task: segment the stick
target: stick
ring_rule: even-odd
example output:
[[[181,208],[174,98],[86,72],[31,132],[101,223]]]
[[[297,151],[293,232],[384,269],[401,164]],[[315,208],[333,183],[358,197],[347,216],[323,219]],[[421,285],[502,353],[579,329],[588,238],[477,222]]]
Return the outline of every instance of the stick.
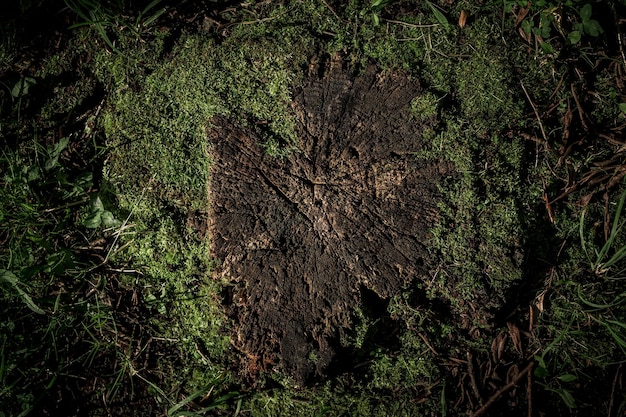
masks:
[[[422,333],[418,332],[418,336],[422,339],[429,349],[433,352],[435,356],[438,356],[438,353],[434,348],[429,342],[428,340]]]
[[[545,132],[539,113],[534,103],[531,99],[521,79],[520,80],[520,84],[533,110],[538,121],[543,138],[546,143],[548,142],[546,133]]]
[[[610,400],[608,408],[608,412],[607,417],[611,417],[611,413],[614,401],[614,398],[615,390],[620,372],[622,367],[622,364],[620,364],[616,371],[612,386]]]
[[[343,21],[340,17],[334,10],[327,2],[326,0],[322,0],[323,3],[331,12],[338,20]]]
[[[474,413],[473,413],[471,417],[476,417],[482,414],[503,394],[514,387],[524,375],[529,373],[532,369],[534,365],[534,362],[532,362],[514,378],[514,380],[509,383],[499,390],[492,396],[489,399],[485,404]]]
[[[389,19],[380,19],[385,21],[387,21],[386,22],[400,25],[411,28],[430,28],[437,27],[440,25],[438,24],[414,24],[397,20]]]
[[[571,91],[574,99],[576,103],[580,119],[584,129],[588,131],[590,129],[589,128],[585,120],[585,116],[584,112],[577,95],[574,88],[574,84],[572,82],[571,87]]]
[[[478,388],[475,377],[474,373],[473,364],[473,360],[472,356],[470,352],[467,352],[467,363],[468,373],[470,380],[473,393],[475,397],[478,401],[481,406],[483,405],[483,401]]]

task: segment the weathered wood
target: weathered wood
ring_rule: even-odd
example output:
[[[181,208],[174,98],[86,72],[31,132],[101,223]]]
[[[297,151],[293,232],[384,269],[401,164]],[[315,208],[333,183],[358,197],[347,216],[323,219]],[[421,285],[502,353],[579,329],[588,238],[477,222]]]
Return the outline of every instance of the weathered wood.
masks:
[[[292,105],[298,123],[299,151],[284,159],[267,156],[259,145],[261,139],[252,132],[236,126],[224,118],[216,117],[210,132],[212,163],[210,191],[210,232],[212,255],[221,262],[215,273],[238,284],[232,307],[237,324],[236,346],[247,356],[244,372],[254,373],[277,363],[300,384],[323,374],[333,357],[339,338],[351,325],[352,315],[360,300],[359,287],[364,286],[384,298],[390,297],[425,272],[424,262],[427,255],[424,243],[436,212],[437,183],[447,170],[445,164],[419,162],[413,154],[421,149],[421,132],[428,126],[409,115],[410,102],[421,93],[419,84],[398,73],[381,73],[372,65],[363,74],[356,77],[341,68],[341,62],[333,61],[323,77],[309,82],[296,96]]]

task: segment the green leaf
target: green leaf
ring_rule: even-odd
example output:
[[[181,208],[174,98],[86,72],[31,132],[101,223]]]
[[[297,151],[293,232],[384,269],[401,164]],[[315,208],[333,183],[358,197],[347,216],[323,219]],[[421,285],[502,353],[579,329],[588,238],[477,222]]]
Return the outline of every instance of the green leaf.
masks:
[[[394,1],[395,0],[373,0],[371,4],[370,9],[375,12],[377,12],[381,10],[386,6]]]
[[[572,374],[563,374],[565,375],[558,376],[558,379],[564,382],[572,382],[576,380],[578,378],[574,375]]]
[[[550,375],[550,373],[545,367],[539,366],[534,370],[534,376],[538,378],[544,378]]]
[[[377,14],[376,13],[372,13],[372,17],[373,25],[375,26],[379,26],[379,18]]]
[[[569,43],[573,45],[579,43],[581,39],[582,35],[580,31],[575,30],[575,31],[570,32],[568,35],[568,39]]]
[[[579,13],[581,18],[583,22],[587,22],[591,17],[592,13],[592,8],[591,4],[586,4],[580,9]]]
[[[16,83],[15,83],[11,91],[11,95],[15,98],[19,98],[20,97],[28,94],[29,89],[32,85],[36,85],[36,80],[31,77],[25,77],[21,79]]]
[[[596,37],[603,33],[604,31],[597,20],[593,19],[590,20],[585,22],[584,21],[583,25],[585,32],[590,35],[594,37]]]
[[[58,165],[58,160],[63,150],[67,147],[69,143],[69,139],[66,137],[62,138],[48,150],[48,158],[44,166],[44,170],[48,171],[54,168]]]
[[[33,166],[28,168],[26,178],[29,183],[37,180],[41,178],[41,173],[39,167],[35,166]]]
[[[90,204],[91,212],[94,213],[96,212],[101,213],[104,211],[104,206],[98,194],[92,194],[90,197]]]
[[[83,226],[87,228],[94,229],[99,227],[102,223],[102,212],[96,211],[97,212],[93,212],[87,216],[83,222]]]
[[[576,404],[574,399],[570,392],[568,390],[562,389],[557,391],[557,392],[561,397],[567,406],[567,407],[572,408],[576,408]]]
[[[141,13],[141,15],[144,15],[153,8],[161,2],[163,0],[154,0],[146,6]],[[159,13],[158,11],[157,13]],[[164,9],[163,10],[164,12]]]
[[[609,332],[613,338],[617,343],[617,344],[623,348],[626,348],[626,340],[625,340],[618,334],[616,330],[611,327],[608,323],[602,323]]]
[[[121,226],[122,222],[114,217],[114,215],[109,211],[104,211],[101,215],[101,217],[102,225],[107,228],[116,228],[120,226]]]
[[[626,103],[621,103],[618,105],[620,112],[621,110],[621,112],[626,114]]]
[[[542,51],[547,54],[551,54],[554,53],[554,48],[547,42],[541,42],[540,46],[541,46]]]
[[[444,28],[449,29],[450,26],[448,21],[444,14],[436,7],[429,1],[426,2],[429,6],[435,18]]]

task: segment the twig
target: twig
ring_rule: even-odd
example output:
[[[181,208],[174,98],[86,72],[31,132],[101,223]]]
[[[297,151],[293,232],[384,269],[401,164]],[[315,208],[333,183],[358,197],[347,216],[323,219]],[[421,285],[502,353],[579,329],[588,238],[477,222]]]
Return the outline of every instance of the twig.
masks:
[[[468,372],[470,379],[471,385],[474,395],[478,401],[481,406],[483,405],[483,401],[477,386],[476,379],[474,373],[473,364],[473,360],[472,356],[470,352],[467,352],[466,357],[467,355],[467,366]]]
[[[135,269],[115,268],[110,268],[106,270],[109,271],[126,274],[133,274],[144,275],[143,272],[140,271]]]
[[[555,89],[549,98],[548,101],[551,101],[553,98],[557,93],[561,87],[564,81],[566,74],[567,73],[564,73],[561,78]],[[557,105],[555,106],[558,106],[558,102]]]
[[[343,21],[340,17],[334,10],[327,2],[326,0],[322,0],[322,1],[324,4],[338,20]]]
[[[626,69],[626,54],[625,54],[623,45],[624,41],[623,37],[621,33],[618,33],[618,42],[620,51],[623,61],[625,69]]]
[[[438,356],[438,353],[434,348],[429,342],[427,338],[420,332],[419,331],[418,335],[424,342],[427,346],[434,354],[434,355]]]
[[[583,111],[582,107],[576,93],[574,88],[574,84],[572,82],[571,86],[571,90],[572,94],[577,106],[577,108],[581,122],[585,130],[589,131],[589,128],[585,120],[585,115]]]
[[[523,370],[509,383],[499,390],[492,396],[489,399],[486,403],[475,412],[473,413],[471,417],[476,417],[482,414],[503,394],[514,387],[518,383],[520,379],[531,371],[534,365],[534,362],[532,362]]]
[[[440,25],[438,24],[414,24],[406,22],[390,19],[380,19],[389,23],[398,24],[406,27],[413,28],[428,28],[437,27]]]
[[[615,6],[615,4],[611,3],[611,8],[614,16],[615,22],[615,26],[617,30],[617,38],[620,52],[623,62],[625,71],[626,69],[626,55],[624,51],[624,43],[623,45],[624,39],[620,27],[621,23],[623,23],[624,19],[619,19]]]
[[[47,209],[42,212],[46,213],[50,213],[56,211],[61,210],[86,203],[87,202],[86,198],[75,202],[69,203],[68,203],[64,205],[52,208]]]
[[[614,401],[614,396],[619,374],[620,374],[622,366],[622,364],[620,364],[616,371],[612,386],[610,401],[608,407],[608,412],[607,417],[611,417],[611,413]]]
[[[549,146],[547,142],[544,139],[538,138],[535,136],[521,131],[520,136],[523,138],[537,143],[541,145],[543,145],[547,147]]]
[[[248,25],[262,23],[273,20],[277,18],[281,17],[286,14],[289,10],[277,14],[276,15],[264,18],[248,21],[235,22],[231,25],[241,24],[242,25]]]
[[[262,23],[273,20],[281,16],[283,14],[279,14],[277,15],[265,18],[257,19],[258,20],[248,21],[237,22],[234,24],[248,25]]]
[[[522,80],[520,78],[520,84],[534,112],[538,122],[543,138],[546,143],[548,142],[547,136],[544,129],[539,113],[534,103],[530,97],[524,85]]]

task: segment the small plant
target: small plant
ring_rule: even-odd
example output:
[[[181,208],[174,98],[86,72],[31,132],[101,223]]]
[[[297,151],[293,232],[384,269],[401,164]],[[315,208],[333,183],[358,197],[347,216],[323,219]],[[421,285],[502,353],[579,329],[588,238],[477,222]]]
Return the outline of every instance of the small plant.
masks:
[[[387,5],[395,1],[396,0],[372,0],[369,9],[361,11],[361,17],[364,17],[368,12],[371,16],[372,22],[375,26],[379,26],[380,20],[379,14],[383,9]]]
[[[575,23],[572,28],[572,31],[567,35],[568,41],[572,44],[578,44],[584,33],[593,37],[597,37],[604,32],[598,21],[591,18],[592,14],[592,8],[591,4],[586,4],[578,11],[580,18],[580,22]]]
[[[0,270],[0,283],[4,283],[8,284],[16,291],[27,306],[34,312],[38,314],[45,314],[45,312],[34,303],[32,299],[24,289],[22,289],[22,285],[18,282],[18,277],[10,271],[4,270]]]
[[[622,217],[622,212],[626,199],[626,189],[621,195],[614,213],[612,227],[604,245],[599,250],[589,248],[586,242],[584,230],[585,216],[584,210],[580,219],[579,230],[582,248],[590,262],[591,269],[598,275],[617,278],[621,278],[626,270],[626,266],[622,263],[626,258],[626,245],[616,248],[617,240],[621,237],[626,222]]]
[[[225,382],[225,378],[221,377],[216,377],[204,387],[197,390],[179,402],[171,406],[167,411],[167,417],[174,417],[188,416],[193,417],[201,417],[213,410],[219,409],[224,407],[231,403],[235,399],[240,398],[240,393],[235,391],[224,393],[220,393],[220,388],[224,386]],[[239,407],[242,401],[239,400]]]
[[[579,44],[584,34],[595,38],[604,32],[598,20],[592,18],[592,5],[588,3],[583,3],[579,0],[553,1],[540,0],[532,3],[517,0],[515,1],[505,1],[505,11],[511,13],[515,7],[519,8],[517,16],[522,36],[530,43],[534,37],[544,53],[554,53],[554,48],[549,41],[555,31],[563,37],[569,45]]]
[[[166,10],[165,8],[156,8],[163,0],[153,0],[141,11],[137,15],[134,19],[125,19],[123,14],[124,10],[124,6],[121,0],[117,0],[112,4],[107,4],[100,0],[65,0],[66,5],[78,15],[83,21],[71,26],[70,29],[86,26],[93,28],[100,36],[111,50],[121,53],[115,44],[114,39],[110,36],[109,29],[119,30],[117,31],[128,30],[135,38],[140,38],[146,29],[160,17]]]
[[[81,211],[88,201],[88,193],[93,186],[91,172],[71,173],[62,159],[71,140],[65,136],[46,148],[35,140],[34,146],[23,146],[18,150],[5,149],[0,156],[0,234],[4,240],[0,252],[0,313],[3,317],[0,327],[0,400],[7,415],[33,413],[58,388],[57,381],[67,374],[75,373],[74,364],[95,364],[112,345],[110,335],[115,333],[114,319],[99,294],[100,289],[90,282],[98,274],[90,274],[90,279],[85,279],[89,264],[81,256],[83,242],[94,238],[85,234],[85,228],[79,223]],[[78,358],[73,356],[77,351],[86,353]],[[23,93],[25,84],[18,89]]]
[[[94,229],[102,226],[106,228],[116,228],[121,226],[122,222],[115,218],[114,214],[110,211],[106,210],[99,195],[95,193],[90,196],[90,212],[83,222],[84,226],[91,229]]]
[[[370,7],[366,9],[361,11],[361,17],[365,17],[368,13],[371,16],[372,22],[374,26],[380,26],[380,19],[379,15],[382,10],[387,6],[398,0],[372,0]],[[426,3],[430,9],[435,18],[440,25],[446,29],[450,27],[449,23],[447,19],[440,9],[431,2],[427,0]]]
[[[571,393],[567,388],[563,387],[563,383],[567,384],[576,380],[576,376],[568,372],[560,374],[556,376],[552,376],[551,367],[548,358],[556,359],[559,355],[554,351],[557,346],[564,338],[568,333],[573,323],[573,318],[567,326],[543,351],[540,355],[535,355],[536,366],[534,372],[534,376],[539,379],[546,380],[546,382],[538,382],[545,390],[559,395],[565,404],[570,408],[576,408],[576,403],[574,398]]]

